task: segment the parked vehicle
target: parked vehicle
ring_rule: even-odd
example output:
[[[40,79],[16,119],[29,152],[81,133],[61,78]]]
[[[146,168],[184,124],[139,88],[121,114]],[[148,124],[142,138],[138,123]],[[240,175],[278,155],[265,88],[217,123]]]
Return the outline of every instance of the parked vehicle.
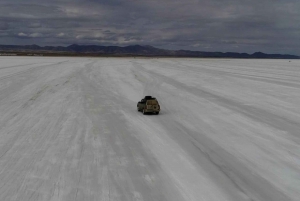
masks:
[[[145,96],[142,100],[137,103],[137,110],[143,112],[144,115],[148,113],[153,113],[157,115],[159,114],[160,110],[160,106],[156,98],[151,96]]]

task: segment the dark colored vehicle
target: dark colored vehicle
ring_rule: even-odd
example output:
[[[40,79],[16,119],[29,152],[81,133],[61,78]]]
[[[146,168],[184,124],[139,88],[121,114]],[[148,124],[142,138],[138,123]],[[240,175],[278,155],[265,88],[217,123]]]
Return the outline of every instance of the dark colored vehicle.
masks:
[[[137,103],[137,109],[138,111],[142,111],[144,115],[148,113],[153,113],[158,115],[160,111],[160,106],[156,98],[155,98],[151,96],[145,96],[141,101]]]

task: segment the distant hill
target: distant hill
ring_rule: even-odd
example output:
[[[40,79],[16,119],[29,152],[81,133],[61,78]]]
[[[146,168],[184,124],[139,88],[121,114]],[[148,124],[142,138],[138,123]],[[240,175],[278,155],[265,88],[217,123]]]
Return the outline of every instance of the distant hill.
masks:
[[[133,45],[124,47],[116,46],[108,46],[86,45],[80,45],[74,44],[66,47],[60,46],[46,46],[42,47],[37,45],[26,45],[22,46],[18,45],[0,45],[0,53],[31,53],[45,54],[62,55],[70,54],[75,55],[80,55],[111,56],[157,56],[180,57],[186,57],[209,58],[263,58],[286,59],[299,59],[300,57],[295,55],[279,54],[268,54],[260,52],[257,52],[253,54],[230,52],[207,52],[201,51],[179,50],[169,50],[161,49],[150,46]]]

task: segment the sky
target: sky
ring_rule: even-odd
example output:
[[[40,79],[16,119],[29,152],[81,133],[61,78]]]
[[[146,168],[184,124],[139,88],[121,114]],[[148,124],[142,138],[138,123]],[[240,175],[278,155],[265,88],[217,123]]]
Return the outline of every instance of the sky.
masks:
[[[120,46],[135,45],[149,45],[163,49],[233,52],[242,52],[251,53],[259,51],[267,53],[295,54],[300,56],[300,0],[294,0],[46,0],[0,0],[0,44],[11,45],[25,45],[36,44],[41,46],[54,45],[68,46],[72,44],[87,45],[116,45]]]

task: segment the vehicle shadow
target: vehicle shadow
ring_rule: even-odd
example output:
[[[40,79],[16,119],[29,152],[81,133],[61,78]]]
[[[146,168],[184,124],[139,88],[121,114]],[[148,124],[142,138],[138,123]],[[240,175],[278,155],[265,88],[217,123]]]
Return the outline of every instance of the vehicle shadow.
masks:
[[[140,111],[137,111],[141,114],[147,116],[158,116],[167,114],[164,112],[161,112],[160,110],[159,114],[152,113],[148,113],[144,114]]]

